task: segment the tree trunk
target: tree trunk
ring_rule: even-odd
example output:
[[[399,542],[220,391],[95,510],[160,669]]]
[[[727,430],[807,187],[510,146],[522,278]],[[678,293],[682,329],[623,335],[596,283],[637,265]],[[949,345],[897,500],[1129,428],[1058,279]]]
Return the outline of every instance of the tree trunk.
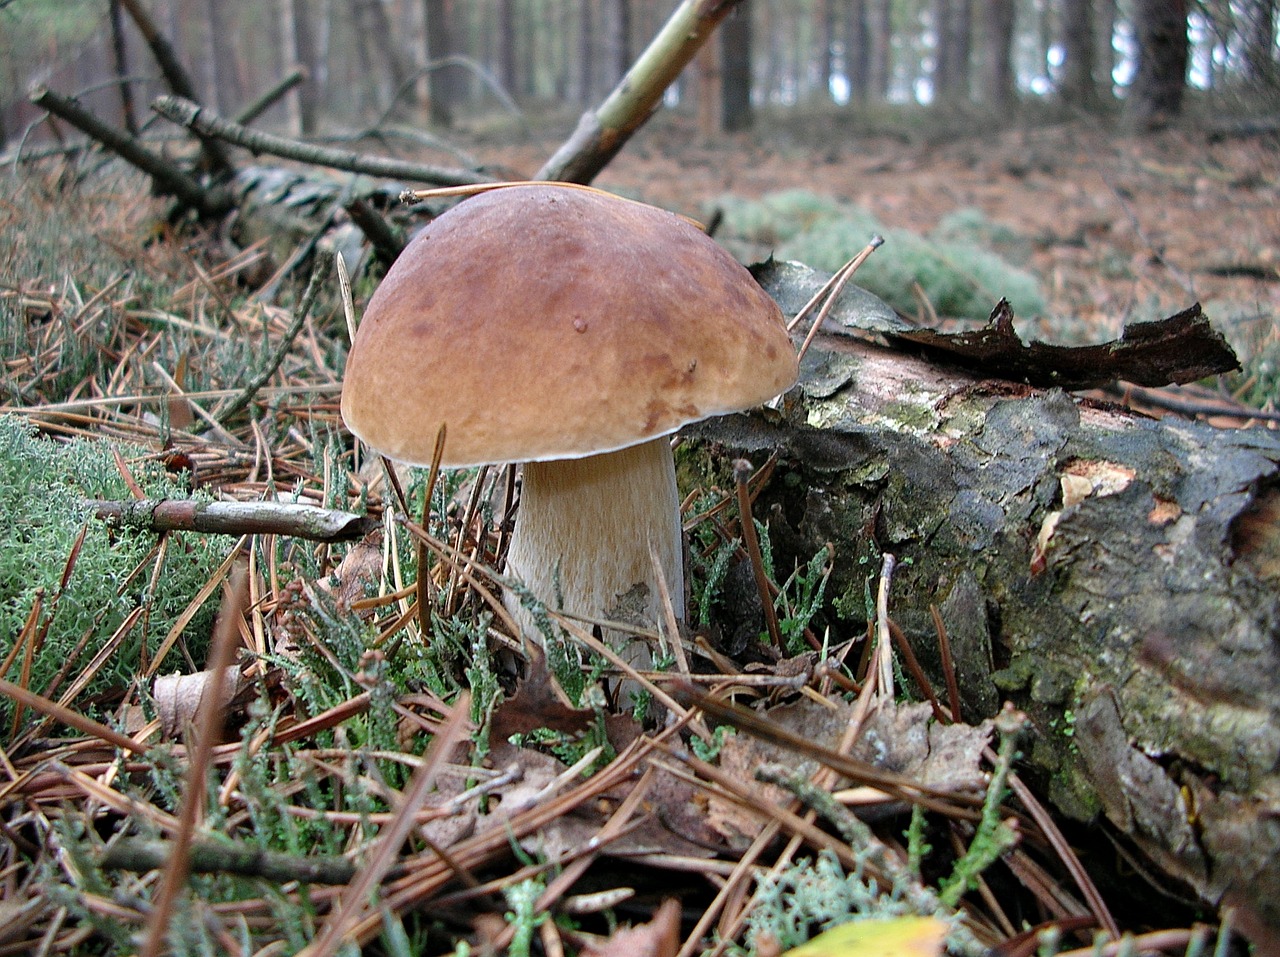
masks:
[[[1149,128],[1161,125],[1180,113],[1185,89],[1189,50],[1187,26],[1188,0],[1135,0],[1133,20],[1138,52],[1137,72],[1129,92],[1129,112],[1138,123]]]
[[[867,81],[868,97],[881,101],[887,99],[892,78],[892,31],[891,0],[866,0],[866,16],[868,39],[868,68]]]
[[[935,53],[935,65],[932,77],[935,101],[950,104],[962,103],[968,99],[968,81],[972,31],[971,10],[971,0],[934,0],[933,10],[938,41]]]
[[[889,610],[919,653],[939,646],[930,608],[938,607],[956,661],[965,721],[993,715],[1005,699],[1029,714],[1031,732],[1023,747],[1027,767],[1062,812],[1102,829],[1158,872],[1154,885],[1188,887],[1210,906],[1231,901],[1280,926],[1280,637],[1280,437],[1263,429],[1228,431],[1183,421],[1154,420],[1058,391],[995,382],[859,339],[824,335],[802,365],[801,384],[777,413],[711,419],[689,430],[760,463],[776,451],[779,463],[755,513],[767,522],[776,567],[790,569],[831,543],[835,550],[826,592],[833,611],[814,631],[830,628],[830,645],[865,633],[868,577],[882,550],[898,557]],[[793,312],[815,286],[786,291],[764,279],[765,287]],[[1100,840],[1096,858],[1111,859],[1110,845]]]
[[[978,94],[980,101],[989,108],[1000,110],[1008,107],[1013,101],[1015,92],[1012,54],[1017,0],[981,0],[980,8],[982,49],[979,61]]]
[[[831,98],[832,82],[835,74],[836,20],[835,0],[821,0],[818,10],[819,24],[818,78],[823,101]]]
[[[753,112],[751,99],[752,77],[752,0],[743,0],[739,7],[721,24],[719,36],[721,109],[721,130],[731,133],[750,129],[753,122]]]
[[[496,33],[497,47],[497,73],[500,84],[512,96],[517,95],[516,48],[515,0],[498,0]]]
[[[866,5],[866,0],[846,0],[844,23],[844,62],[845,74],[849,87],[849,102],[866,101],[868,86],[868,62],[869,50]]]
[[[303,67],[307,73],[306,80],[286,97],[291,128],[304,137],[316,132],[319,119],[321,70],[315,37],[313,0],[285,0],[282,10],[281,23],[284,49],[283,56],[285,64],[294,63]]]
[[[1249,82],[1262,87],[1275,86],[1280,74],[1277,63],[1275,34],[1276,20],[1275,0],[1247,0],[1243,12],[1242,31],[1244,35],[1245,78]]]
[[[428,65],[441,64],[452,52],[448,0],[424,0],[423,7],[425,26],[424,32],[425,54]],[[434,66],[428,73],[428,113],[431,123],[443,127],[449,127],[452,123],[452,111],[454,104],[451,72],[456,68],[448,66]]]
[[[1064,58],[1059,86],[1060,95],[1066,104],[1086,110],[1093,110],[1097,104],[1094,59],[1096,49],[1092,0],[1061,0],[1061,17]]]
[[[632,8],[630,0],[611,0],[611,16],[608,31],[608,44],[610,72],[608,87],[612,88],[625,74],[630,67],[634,58],[631,40]]]
[[[218,112],[227,113],[234,107],[241,97],[237,80],[233,47],[235,32],[230,26],[226,5],[215,0],[206,0],[207,55],[205,59],[207,93],[205,102]]]
[[[1107,103],[1113,102],[1115,97],[1115,87],[1114,78],[1115,60],[1114,37],[1117,13],[1115,0],[1093,0],[1094,11],[1095,63],[1095,71],[1100,99]]]
[[[594,79],[594,34],[595,30],[593,0],[580,0],[579,26],[578,69],[577,77],[578,81],[577,100],[583,106],[595,105],[596,100],[596,87]]]

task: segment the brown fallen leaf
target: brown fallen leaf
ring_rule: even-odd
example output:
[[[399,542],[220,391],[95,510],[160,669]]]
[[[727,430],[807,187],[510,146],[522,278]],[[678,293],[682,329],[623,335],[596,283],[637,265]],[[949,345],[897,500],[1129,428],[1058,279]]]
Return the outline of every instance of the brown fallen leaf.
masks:
[[[163,736],[169,740],[181,739],[185,730],[194,720],[202,699],[212,680],[212,672],[202,671],[192,674],[178,674],[158,676],[154,681],[152,690]],[[240,690],[242,679],[239,666],[234,665],[226,667],[219,709],[224,712],[228,711]]]
[[[679,938],[681,909],[679,901],[672,898],[663,902],[649,923],[617,930],[611,937],[602,942],[591,942],[581,951],[582,957],[675,957],[679,949]]]
[[[961,724],[943,725],[933,719],[931,706],[926,703],[899,705],[889,702],[870,714],[850,756],[903,776],[941,793],[976,793],[985,789],[987,777],[981,766],[982,752],[992,736],[989,720],[977,726]],[[781,763],[816,771],[818,763],[805,760],[803,755],[741,732],[727,739],[720,750],[719,767],[740,780],[749,781],[763,803],[783,804],[791,798],[783,789],[754,781],[755,769],[766,763]],[[763,717],[823,748],[837,747],[852,714],[852,705],[839,701],[832,709],[805,698],[766,711]],[[763,824],[762,816],[729,801],[713,796],[709,800],[708,823],[734,847],[741,848],[755,838]]]

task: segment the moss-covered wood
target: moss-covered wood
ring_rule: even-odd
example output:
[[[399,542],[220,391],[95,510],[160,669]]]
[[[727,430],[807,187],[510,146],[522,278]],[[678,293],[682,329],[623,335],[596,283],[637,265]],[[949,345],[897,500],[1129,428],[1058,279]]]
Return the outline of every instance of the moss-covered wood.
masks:
[[[1183,421],[1156,421],[1061,392],[974,378],[850,336],[829,336],[806,359],[801,382],[778,411],[713,420],[695,428],[699,436],[760,457],[778,449],[781,465],[762,503],[780,561],[803,560],[827,541],[836,546],[831,588],[842,631],[859,630],[868,581],[879,565],[869,559],[883,549],[899,557],[890,609],[920,650],[938,645],[929,606],[938,606],[956,654],[966,720],[977,720],[1009,699],[1033,718],[1026,756],[1060,809],[1083,821],[1104,820],[1167,887],[1175,879],[1207,902],[1244,904],[1280,926],[1280,622],[1277,614],[1280,440],[1265,430],[1222,431]]]

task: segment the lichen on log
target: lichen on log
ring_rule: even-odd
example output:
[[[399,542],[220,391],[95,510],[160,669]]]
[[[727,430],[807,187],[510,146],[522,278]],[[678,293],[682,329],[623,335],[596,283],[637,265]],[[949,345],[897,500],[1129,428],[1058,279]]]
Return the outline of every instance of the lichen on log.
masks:
[[[1007,699],[1030,715],[1034,731],[1026,757],[1058,809],[1084,822],[1106,821],[1111,835],[1168,884],[1175,880],[1207,903],[1245,906],[1268,924],[1280,928],[1280,632],[1277,491],[1280,486],[1280,438],[1263,429],[1225,431],[1189,421],[1156,420],[1064,392],[973,376],[862,338],[824,336],[805,360],[801,382],[778,410],[712,420],[689,431],[740,452],[781,452],[775,480],[759,502],[767,511],[779,567],[835,543],[830,591],[850,633],[857,631],[871,552],[882,550],[898,556],[892,613],[920,651],[938,645],[930,608],[937,605],[961,666],[964,718],[977,721]]]

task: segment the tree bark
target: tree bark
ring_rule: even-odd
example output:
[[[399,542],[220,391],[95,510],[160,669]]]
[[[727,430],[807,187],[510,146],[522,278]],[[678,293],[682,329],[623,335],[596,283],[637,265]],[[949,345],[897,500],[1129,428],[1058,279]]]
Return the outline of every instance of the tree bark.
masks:
[[[740,132],[751,128],[753,124],[753,111],[751,98],[752,80],[752,0],[743,0],[736,11],[721,25],[719,39],[720,75],[720,129],[727,133]]]
[[[285,49],[284,62],[299,64],[306,72],[306,80],[288,97],[287,104],[291,127],[298,135],[307,136],[317,132],[320,101],[319,93],[320,67],[313,26],[314,13],[311,0],[285,0],[281,21]]]
[[[867,83],[868,97],[880,101],[887,99],[892,77],[892,33],[891,0],[866,0],[866,17],[868,36],[868,62]]]
[[[1248,81],[1261,87],[1274,86],[1280,78],[1280,66],[1277,62],[1275,33],[1276,21],[1276,0],[1247,0],[1243,12],[1245,76]]]
[[[1029,715],[1033,732],[1022,748],[1029,767],[1061,812],[1099,827],[1161,874],[1155,883],[1189,888],[1208,904],[1233,903],[1280,927],[1280,695],[1280,437],[1263,429],[1221,431],[1196,423],[1148,418],[1066,393],[977,377],[860,339],[821,335],[802,366],[801,383],[777,413],[712,419],[689,431],[759,461],[776,451],[780,460],[756,513],[767,518],[776,568],[791,568],[831,542],[835,554],[829,584],[831,643],[865,633],[867,580],[881,551],[899,558],[889,610],[920,654],[939,645],[930,609],[938,606],[956,659],[965,721],[993,715],[1006,698]],[[780,289],[765,279],[766,288],[792,313],[810,292]]]
[[[844,23],[844,57],[845,75],[849,85],[849,102],[866,101],[868,86],[868,57],[869,51],[866,6],[866,0],[846,0]]]
[[[447,0],[424,0],[425,38],[425,54],[428,65],[437,64],[449,56],[452,48]],[[452,124],[453,92],[450,82],[450,67],[433,67],[428,74],[428,97],[429,119],[433,124],[447,128]]]
[[[978,95],[982,104],[995,109],[1004,109],[1013,103],[1015,92],[1012,52],[1016,11],[1016,0],[981,0],[980,10],[982,46],[978,70]]]
[[[1094,57],[1096,49],[1092,0],[1062,0],[1061,7],[1062,38],[1064,55],[1059,91],[1064,103],[1086,110],[1093,110],[1097,104]]]
[[[1115,95],[1114,70],[1116,65],[1114,39],[1117,12],[1115,0],[1093,0],[1095,18],[1094,33],[1096,46],[1094,60],[1099,93],[1101,100],[1106,103],[1114,103]]]
[[[972,31],[971,0],[934,0],[934,15],[937,38],[933,83],[935,101],[950,104],[962,103],[968,99],[968,81]]]
[[[1133,21],[1138,50],[1138,67],[1129,95],[1128,112],[1138,123],[1149,128],[1161,125],[1180,114],[1185,89],[1189,50],[1187,28],[1188,0],[1135,0]]]

